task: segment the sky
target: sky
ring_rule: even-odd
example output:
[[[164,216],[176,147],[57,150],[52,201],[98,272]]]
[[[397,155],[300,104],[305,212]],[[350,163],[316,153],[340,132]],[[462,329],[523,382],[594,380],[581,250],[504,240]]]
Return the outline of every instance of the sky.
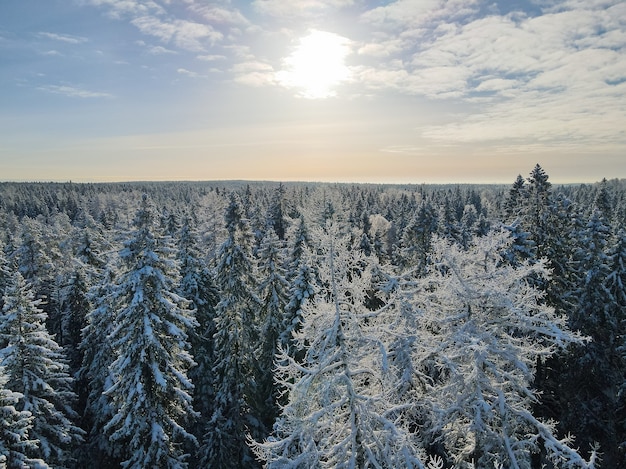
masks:
[[[587,182],[626,177],[626,3],[622,0],[252,0],[1,0],[0,5],[0,181],[60,181],[93,182],[151,180],[247,180],[394,183],[512,183],[519,173],[526,177],[538,162],[555,183]]]

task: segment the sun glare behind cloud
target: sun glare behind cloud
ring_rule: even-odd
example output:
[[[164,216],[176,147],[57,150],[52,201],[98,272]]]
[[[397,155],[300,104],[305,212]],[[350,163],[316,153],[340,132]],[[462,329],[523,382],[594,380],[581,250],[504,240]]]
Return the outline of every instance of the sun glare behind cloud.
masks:
[[[337,34],[315,30],[306,36],[300,39],[299,43],[293,53],[284,59],[285,68],[276,74],[277,81],[283,86],[297,89],[300,96],[311,99],[327,98],[335,95],[334,87],[342,82],[349,80],[351,72],[344,62],[346,57],[350,52],[348,39]]]

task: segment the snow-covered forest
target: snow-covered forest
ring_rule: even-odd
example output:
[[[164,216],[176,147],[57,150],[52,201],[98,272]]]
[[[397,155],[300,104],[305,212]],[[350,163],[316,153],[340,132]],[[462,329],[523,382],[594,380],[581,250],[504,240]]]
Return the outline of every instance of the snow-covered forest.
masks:
[[[495,468],[626,468],[626,180],[611,180],[585,185],[554,186],[540,165],[508,185],[385,185],[225,182],[82,184],[68,183],[0,183],[0,467],[15,468]]]

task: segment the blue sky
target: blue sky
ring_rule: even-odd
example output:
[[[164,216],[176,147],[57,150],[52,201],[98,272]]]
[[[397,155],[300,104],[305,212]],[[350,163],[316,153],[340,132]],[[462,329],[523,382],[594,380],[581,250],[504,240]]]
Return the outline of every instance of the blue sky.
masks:
[[[626,2],[619,0],[445,0],[257,0],[253,1],[155,0],[7,0],[0,2],[0,180],[106,181],[251,179],[368,182],[512,182],[518,174],[526,175],[539,162],[555,182],[589,182],[626,175]]]

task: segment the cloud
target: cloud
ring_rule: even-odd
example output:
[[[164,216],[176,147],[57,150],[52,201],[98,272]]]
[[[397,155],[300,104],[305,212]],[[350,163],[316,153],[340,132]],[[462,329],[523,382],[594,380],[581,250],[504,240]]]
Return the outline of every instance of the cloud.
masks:
[[[160,46],[152,46],[148,48],[148,53],[152,55],[162,55],[173,54],[177,54],[177,52],[173,50],[165,48],[166,47]]]
[[[121,19],[127,17],[134,17],[143,16],[151,14],[162,14],[166,11],[162,7],[153,1],[147,0],[81,0],[90,5],[106,8],[108,16],[115,19]]]
[[[201,78],[205,76],[199,74],[196,72],[191,71],[184,68],[178,68],[176,73],[186,76],[190,78]]]
[[[84,37],[64,34],[60,34],[47,32],[40,32],[36,35],[39,37],[67,43],[72,44],[79,44],[84,43],[88,41],[88,39]]]
[[[139,29],[144,34],[153,36],[165,43],[174,43],[178,48],[194,51],[203,51],[205,48],[205,42],[212,44],[222,39],[224,36],[209,25],[183,20],[177,19],[169,21],[163,21],[156,17],[152,16],[145,16],[133,19],[131,23]]]
[[[215,54],[208,54],[206,55],[199,55],[195,57],[199,60],[212,62],[213,61],[225,60],[227,56]]]
[[[255,9],[262,14],[284,19],[299,17],[307,17],[314,16],[332,9],[339,9],[350,6],[354,4],[354,0],[300,0],[296,1],[274,0],[255,0],[251,3]]]
[[[213,5],[206,5],[200,6],[195,4],[191,6],[191,10],[202,17],[210,23],[221,25],[233,25],[246,27],[251,25],[250,21],[237,9],[231,9]]]
[[[103,92],[97,92],[71,86],[63,85],[48,85],[46,86],[38,87],[37,90],[45,91],[50,93],[63,95],[68,97],[77,98],[110,98],[114,96],[110,94]]]
[[[259,87],[275,84],[275,73],[273,67],[266,63],[254,60],[236,63],[231,69],[231,71],[235,76],[234,80],[238,83],[250,86]]]

